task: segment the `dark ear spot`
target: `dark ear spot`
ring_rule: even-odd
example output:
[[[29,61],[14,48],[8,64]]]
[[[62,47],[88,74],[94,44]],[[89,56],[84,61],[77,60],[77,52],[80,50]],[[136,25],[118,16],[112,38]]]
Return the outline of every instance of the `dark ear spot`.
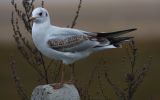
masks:
[[[41,13],[40,11],[39,16],[42,16],[42,12]]]
[[[47,16],[48,16],[47,12],[46,15]]]

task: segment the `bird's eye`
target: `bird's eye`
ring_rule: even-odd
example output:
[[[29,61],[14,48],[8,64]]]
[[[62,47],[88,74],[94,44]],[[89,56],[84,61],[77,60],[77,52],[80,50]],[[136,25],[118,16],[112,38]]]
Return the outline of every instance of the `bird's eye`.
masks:
[[[42,12],[38,14],[40,15],[38,16],[42,16]]]

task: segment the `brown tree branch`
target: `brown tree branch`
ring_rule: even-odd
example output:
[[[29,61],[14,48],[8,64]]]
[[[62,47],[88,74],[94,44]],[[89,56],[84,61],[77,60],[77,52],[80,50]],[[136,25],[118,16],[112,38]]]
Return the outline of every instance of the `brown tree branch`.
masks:
[[[20,79],[17,74],[16,67],[16,63],[14,59],[13,58],[12,56],[11,58],[11,62],[10,60],[11,64],[10,62],[11,73],[16,86],[17,93],[18,93],[22,100],[30,100],[29,97],[26,92],[20,80]]]
[[[79,3],[78,8],[76,12],[76,14],[72,22],[71,28],[74,28],[76,24],[77,19],[78,19],[81,7],[82,3],[82,0],[79,0]]]

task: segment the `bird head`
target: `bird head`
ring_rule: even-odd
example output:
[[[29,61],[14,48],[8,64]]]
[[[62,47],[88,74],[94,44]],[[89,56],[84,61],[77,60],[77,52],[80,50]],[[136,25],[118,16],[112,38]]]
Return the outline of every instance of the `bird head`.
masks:
[[[32,12],[32,18],[31,16],[30,21],[34,21],[32,22],[39,24],[46,22],[50,22],[49,14],[47,10],[45,8],[39,7],[37,8],[35,8]]]

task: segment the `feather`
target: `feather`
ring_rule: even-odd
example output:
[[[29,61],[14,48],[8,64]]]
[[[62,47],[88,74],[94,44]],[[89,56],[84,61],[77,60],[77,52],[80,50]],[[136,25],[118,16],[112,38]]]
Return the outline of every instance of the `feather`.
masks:
[[[109,32],[95,32],[97,33],[97,37],[117,37],[124,34],[137,30],[136,28],[132,28],[134,29],[120,30],[122,31]]]

